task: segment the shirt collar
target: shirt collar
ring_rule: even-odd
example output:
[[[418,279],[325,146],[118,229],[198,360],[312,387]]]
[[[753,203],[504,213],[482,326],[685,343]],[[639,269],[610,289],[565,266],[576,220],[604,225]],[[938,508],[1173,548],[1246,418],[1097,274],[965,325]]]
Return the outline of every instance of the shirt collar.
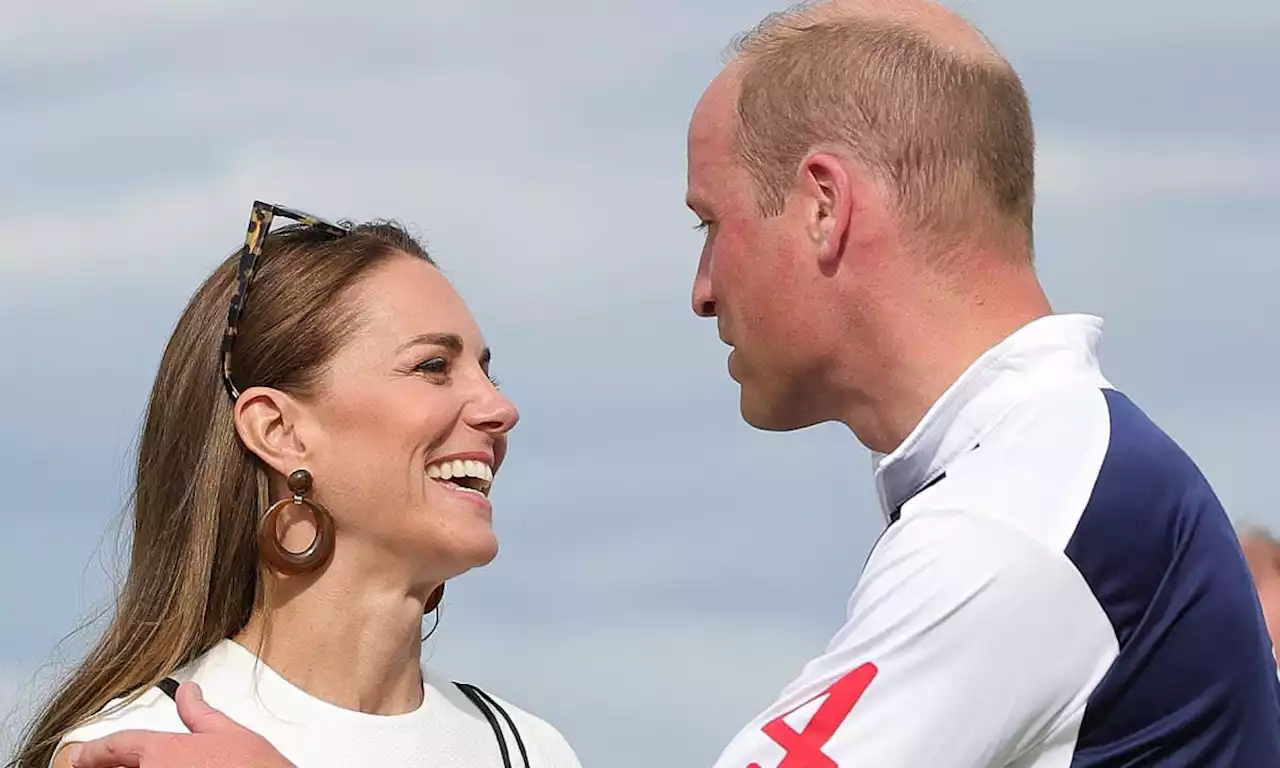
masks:
[[[889,454],[872,453],[876,487],[882,511],[888,521],[903,503],[930,482],[935,481],[958,456],[971,449],[990,426],[1040,383],[1090,375],[1103,384],[1096,353],[1104,324],[1100,318],[1088,315],[1049,315],[1029,323],[983,354],[943,393],[899,447]]]

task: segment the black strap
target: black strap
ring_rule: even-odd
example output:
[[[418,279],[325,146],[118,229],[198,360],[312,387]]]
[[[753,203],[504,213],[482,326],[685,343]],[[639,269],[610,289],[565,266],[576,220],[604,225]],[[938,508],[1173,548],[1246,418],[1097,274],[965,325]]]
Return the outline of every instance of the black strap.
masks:
[[[502,706],[490,697],[487,693],[473,685],[465,683],[454,683],[472,702],[478,708],[489,723],[498,741],[504,768],[513,768],[505,738],[500,725],[491,708],[496,709],[508,725],[514,737],[525,768],[531,768],[527,752],[521,736],[512,719]]]
[[[170,698],[176,701],[176,693],[179,687],[179,683],[172,678],[166,677],[156,685]]]
[[[503,718],[506,722],[515,740],[525,768],[530,768],[530,763],[526,748],[521,735],[513,720],[506,710],[491,696],[485,691],[474,686],[470,686],[474,691],[485,699]]]

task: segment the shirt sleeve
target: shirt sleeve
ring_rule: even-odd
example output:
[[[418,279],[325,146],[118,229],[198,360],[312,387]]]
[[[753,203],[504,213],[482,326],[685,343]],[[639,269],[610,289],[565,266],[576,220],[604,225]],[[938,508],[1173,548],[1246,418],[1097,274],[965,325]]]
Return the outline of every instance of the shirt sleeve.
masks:
[[[737,735],[716,764],[716,768],[826,768],[938,766],[983,768],[1006,765],[1052,736],[1070,738],[1092,688],[1105,673],[1119,650],[1110,623],[1070,560],[1002,522],[971,512],[924,511],[900,519],[877,543],[849,603],[848,618],[822,655],[808,663],[778,699]]]

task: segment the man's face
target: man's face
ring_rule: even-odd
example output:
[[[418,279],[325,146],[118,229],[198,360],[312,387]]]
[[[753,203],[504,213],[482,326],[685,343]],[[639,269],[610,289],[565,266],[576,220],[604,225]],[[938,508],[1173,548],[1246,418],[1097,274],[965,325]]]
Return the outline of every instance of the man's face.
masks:
[[[789,431],[823,421],[813,389],[820,377],[814,374],[821,340],[811,288],[817,274],[810,254],[813,248],[797,206],[788,205],[781,214],[765,217],[758,211],[755,182],[741,164],[734,146],[736,83],[730,70],[713,82],[694,112],[688,138],[688,204],[705,227],[705,240],[693,286],[693,309],[700,317],[716,317],[720,338],[733,348],[728,363],[730,376],[741,384],[741,408],[744,419],[755,428]]]
[[[1248,536],[1241,539],[1241,545],[1254,580],[1270,636],[1274,645],[1280,645],[1280,555],[1274,542],[1260,537]]]

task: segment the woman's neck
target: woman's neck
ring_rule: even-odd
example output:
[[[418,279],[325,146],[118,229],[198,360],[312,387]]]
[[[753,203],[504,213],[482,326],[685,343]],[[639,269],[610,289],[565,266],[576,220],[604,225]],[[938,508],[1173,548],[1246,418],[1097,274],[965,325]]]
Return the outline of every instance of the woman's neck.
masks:
[[[406,592],[335,589],[323,578],[304,587],[284,581],[276,584],[268,606],[255,609],[247,626],[232,639],[260,657],[263,662],[295,686],[320,699],[346,709],[380,715],[403,714],[417,709],[422,703],[423,691],[420,662],[423,600]]]

